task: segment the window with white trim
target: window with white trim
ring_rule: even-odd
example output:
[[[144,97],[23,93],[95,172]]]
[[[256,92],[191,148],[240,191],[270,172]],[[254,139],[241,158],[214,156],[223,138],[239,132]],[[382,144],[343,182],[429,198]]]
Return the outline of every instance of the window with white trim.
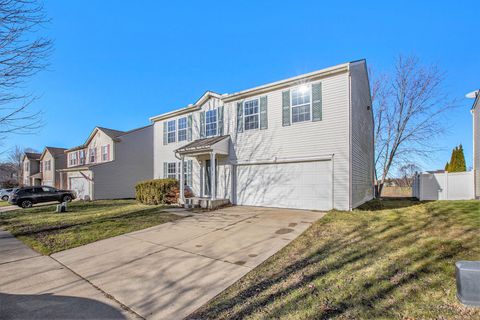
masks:
[[[176,167],[176,163],[174,162],[172,163],[168,163],[167,166],[167,178],[173,179],[177,179]]]
[[[311,121],[311,90],[310,86],[301,86],[291,90],[291,109],[292,123],[307,121]]]
[[[109,159],[109,149],[108,151],[109,145],[105,145],[107,146],[102,146],[101,149],[101,153],[102,161],[108,161]]]
[[[90,148],[89,151],[89,162],[92,163],[96,162],[96,148]]]
[[[206,111],[205,116],[205,133],[206,137],[212,136],[216,136],[217,134],[217,129],[218,125],[217,120],[217,109],[212,109],[214,110],[210,110]]]
[[[172,143],[175,142],[176,130],[176,121],[174,120],[170,120],[172,121],[168,121],[167,126],[167,141],[168,143]]]
[[[79,161],[80,165],[84,165],[86,162],[86,157],[85,150],[80,150],[79,153]]]
[[[187,118],[185,117],[178,119],[178,141],[186,141],[187,139]]]
[[[29,162],[25,162],[24,166],[25,168],[24,167],[25,172],[29,172]]]
[[[254,100],[245,101],[244,104],[244,130],[258,129],[259,127],[259,100],[257,99],[252,99]]]
[[[74,152],[70,154],[70,165],[77,165],[77,152]]]
[[[45,161],[44,164],[44,171],[51,171],[51,160],[47,160],[49,161]]]

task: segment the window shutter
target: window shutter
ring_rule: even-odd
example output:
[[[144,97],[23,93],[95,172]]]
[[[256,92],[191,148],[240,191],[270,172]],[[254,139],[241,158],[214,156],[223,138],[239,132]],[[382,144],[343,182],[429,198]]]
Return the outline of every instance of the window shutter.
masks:
[[[312,85],[312,121],[321,121],[322,119],[322,86],[321,81],[320,83],[316,83]]]
[[[224,134],[224,106],[221,106],[217,108],[218,124],[218,135],[221,136]]]
[[[200,114],[200,137],[203,138],[205,137],[205,111],[202,111]]]
[[[237,102],[237,132],[243,132],[243,102]]]
[[[290,124],[290,91],[288,90],[282,92],[282,125],[285,126],[289,126]]]
[[[167,139],[167,121],[164,121],[163,124],[163,145],[167,145],[168,140]]]
[[[107,161],[111,160],[110,159],[110,144],[108,144],[107,147]]]
[[[193,119],[192,114],[190,114],[187,119],[187,137],[188,141],[192,141],[192,129]]]
[[[164,171],[163,176],[165,178],[167,178],[168,170],[168,166],[167,162],[164,162],[163,165],[164,169],[163,167]]]
[[[260,130],[263,130],[268,128],[268,122],[267,103],[267,96],[262,96],[264,97],[260,97]]]
[[[193,160],[188,160],[187,163],[187,173],[188,171],[187,180],[188,180],[187,185],[191,187],[193,184],[192,178],[193,174]]]

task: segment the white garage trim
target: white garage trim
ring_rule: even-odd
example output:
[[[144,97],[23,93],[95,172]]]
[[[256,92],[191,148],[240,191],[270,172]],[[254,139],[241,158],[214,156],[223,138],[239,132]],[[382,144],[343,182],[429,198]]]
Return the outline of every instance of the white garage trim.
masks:
[[[289,208],[297,208],[302,206],[297,203],[302,202],[301,195],[306,195],[310,191],[314,192],[313,196],[307,197],[303,209],[315,209],[326,210],[333,209],[334,205],[334,155],[298,158],[278,159],[254,161],[240,161],[236,162],[234,180],[232,193],[234,194],[236,204],[245,205],[271,206],[276,208],[278,200],[278,207]],[[279,190],[273,191],[277,188],[281,189],[284,183],[283,179],[288,182],[291,181],[286,178],[289,174],[288,170],[293,170],[292,174],[299,173],[304,175],[298,176],[298,179],[312,179],[308,171],[313,170],[321,176],[323,171],[323,179],[318,181],[317,185],[314,181],[308,190],[293,195],[293,198],[283,197],[277,200],[269,197],[273,194],[283,194]],[[278,173],[273,173],[273,177],[279,177],[279,181],[269,183],[261,180],[265,178],[260,174],[255,173],[255,167],[258,167],[259,172],[264,172],[263,170],[270,170],[270,165],[272,166],[272,170],[279,169]],[[248,193],[248,184],[252,189],[259,190],[263,188],[265,192],[262,197],[257,197],[258,193]],[[291,194],[291,191],[296,190],[307,184],[304,182],[299,182],[298,186],[293,183],[293,188],[288,191],[282,190],[286,194]],[[329,162],[329,169],[321,166],[308,165],[305,163],[314,163]],[[326,191],[331,195],[322,200],[321,195]],[[322,182],[326,182],[331,185],[322,190]],[[250,173],[246,172],[248,167],[252,168]],[[243,179],[251,179],[248,183]],[[318,199],[314,196],[318,192]],[[271,188],[271,194],[267,193]],[[298,200],[294,198],[298,196]]]

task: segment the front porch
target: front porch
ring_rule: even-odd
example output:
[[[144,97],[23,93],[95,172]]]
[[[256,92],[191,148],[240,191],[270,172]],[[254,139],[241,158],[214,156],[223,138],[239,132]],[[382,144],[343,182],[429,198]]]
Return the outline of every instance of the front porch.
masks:
[[[198,195],[190,198],[185,198],[184,188],[180,188],[180,204],[188,208],[202,208],[212,210],[230,204],[230,198],[217,198],[218,174],[218,159],[227,158],[229,153],[229,144],[230,136],[220,136],[218,137],[200,139],[195,141],[180,148],[175,151],[176,156],[180,159],[180,186],[185,185],[185,158],[195,158],[200,165],[200,186]]]

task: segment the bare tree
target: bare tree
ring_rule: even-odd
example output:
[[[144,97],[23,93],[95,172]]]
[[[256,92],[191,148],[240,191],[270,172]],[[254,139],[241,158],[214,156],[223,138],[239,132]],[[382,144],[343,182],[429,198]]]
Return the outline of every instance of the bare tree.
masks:
[[[445,131],[441,116],[454,106],[454,102],[449,99],[443,87],[444,75],[436,65],[428,66],[422,65],[416,57],[412,56],[406,57],[400,56],[396,61],[394,73],[391,77],[384,75],[372,78],[372,94],[375,123],[375,163],[378,188],[378,192],[381,196],[383,185],[391,170],[407,162],[411,162],[412,158],[427,158],[435,149],[435,139]]]
[[[416,164],[412,163],[408,163],[404,165],[402,165],[399,169],[400,176],[399,182],[399,186],[402,187],[411,187],[413,182],[413,179],[415,175],[420,169]]]
[[[25,82],[31,77],[48,66],[46,60],[51,51],[52,45],[51,40],[37,35],[39,28],[47,22],[42,3],[37,0],[0,0],[0,142],[11,134],[26,134],[34,132],[39,129],[42,123],[40,112],[32,112],[28,109],[37,98],[33,95],[24,91]]]
[[[22,161],[24,156],[26,152],[29,152],[36,153],[37,151],[31,148],[23,148],[19,146],[15,146],[12,150],[8,155],[7,162],[13,167],[16,172],[16,176],[19,184],[22,184],[23,172],[23,165]]]

